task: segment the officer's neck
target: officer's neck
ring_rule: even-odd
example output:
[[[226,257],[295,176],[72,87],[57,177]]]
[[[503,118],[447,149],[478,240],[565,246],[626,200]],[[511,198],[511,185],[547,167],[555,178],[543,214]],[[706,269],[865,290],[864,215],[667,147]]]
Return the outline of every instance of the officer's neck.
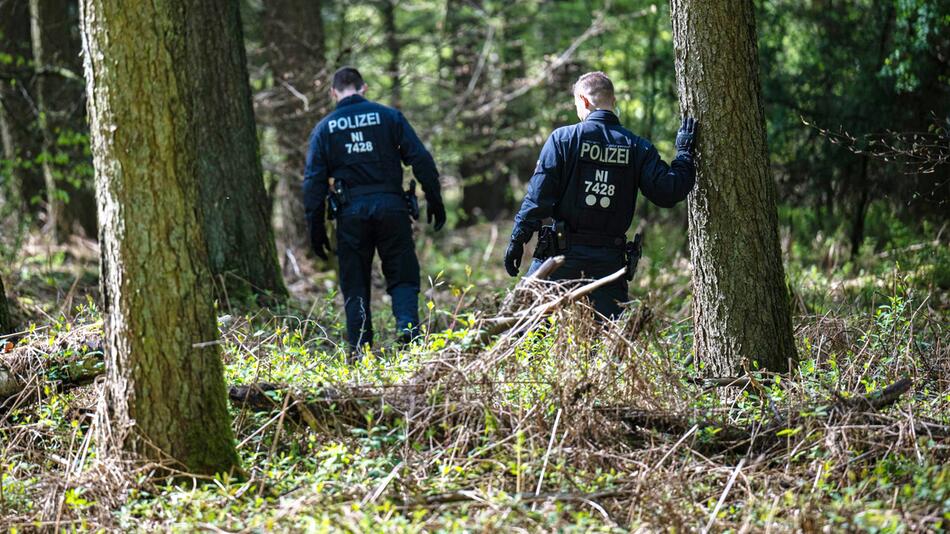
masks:
[[[363,92],[356,90],[348,90],[344,92],[339,92],[335,94],[336,98],[336,103],[339,104],[348,99],[355,96],[359,97],[363,97]]]
[[[598,107],[592,109],[588,107],[588,113],[583,120],[586,120],[592,116],[599,113],[607,113],[613,115],[614,113],[612,109],[602,108]]]

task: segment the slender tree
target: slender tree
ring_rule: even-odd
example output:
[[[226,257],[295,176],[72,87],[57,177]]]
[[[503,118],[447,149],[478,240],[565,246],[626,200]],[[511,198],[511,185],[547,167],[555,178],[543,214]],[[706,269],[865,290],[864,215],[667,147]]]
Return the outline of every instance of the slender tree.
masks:
[[[256,293],[268,292],[280,296],[286,294],[275,247],[269,200],[264,187],[239,9],[238,0],[213,0],[190,3],[183,38],[185,66],[194,78],[194,86],[188,93],[197,116],[206,118],[196,121],[201,203],[211,269],[215,275],[227,276],[228,286],[236,278],[248,283]]]
[[[6,297],[5,289],[1,278],[0,281],[0,335],[2,335],[11,332],[13,329],[12,321],[9,313],[9,309]]]
[[[505,195],[498,192],[506,190],[506,184],[494,165],[494,160],[484,157],[496,130],[493,116],[464,114],[488,87],[494,65],[489,64],[490,58],[482,54],[487,39],[494,39],[493,31],[479,13],[487,7],[484,0],[467,1],[457,0],[447,0],[445,27],[448,41],[453,43],[453,52],[445,63],[451,73],[454,90],[452,104],[456,108],[452,112],[458,114],[457,129],[462,134],[466,149],[462,151],[458,171],[463,181],[461,208],[464,214],[463,223],[472,224],[476,222],[478,214],[492,220],[496,218],[509,206]]]
[[[321,11],[322,1],[302,0],[264,0],[262,17],[264,42],[268,64],[275,80],[275,87],[261,107],[263,122],[275,129],[277,142],[282,158],[274,191],[275,224],[280,242],[309,249],[309,241],[302,202],[302,179],[309,133],[328,108],[329,100],[327,81],[328,75],[325,54],[325,37]]]
[[[104,448],[114,444],[149,460],[174,462],[194,473],[226,472],[239,466],[228,413],[213,302],[205,227],[201,219],[200,183],[207,164],[199,135],[210,131],[204,122],[217,123],[223,118],[208,113],[214,106],[201,106],[197,94],[214,101],[223,88],[201,86],[210,78],[197,70],[214,68],[229,59],[208,52],[223,48],[214,41],[228,38],[209,29],[202,49],[195,48],[194,24],[203,18],[187,0],[160,0],[138,4],[132,9],[123,0],[83,0],[81,13],[92,149],[95,164],[101,245],[101,280],[105,313],[106,393],[112,439],[101,443]],[[227,2],[211,2],[228,11]]]
[[[403,42],[400,36],[396,20],[396,4],[399,0],[381,0],[378,4],[383,21],[384,42],[389,55],[387,70],[390,77],[390,105],[396,107],[400,106],[402,98],[402,89],[401,68],[400,64]]]
[[[671,0],[671,12],[676,60],[676,73],[682,111],[699,119],[700,127],[697,186],[689,198],[689,237],[693,268],[695,340],[696,357],[711,375],[730,376],[755,367],[784,372],[796,357],[791,325],[789,304],[778,235],[775,188],[770,172],[759,77],[753,1],[749,0]]]
[[[9,62],[0,62],[0,133],[3,143],[3,156],[7,161],[6,172],[0,173],[0,194],[4,203],[3,214],[20,219],[21,214],[39,215],[40,203],[31,200],[42,197],[44,191],[43,174],[35,162],[43,149],[35,127],[35,114],[31,104],[31,80],[35,78],[33,69],[26,67],[32,63],[32,51],[29,4],[21,1],[0,1],[0,50],[9,57]]]
[[[56,240],[61,242],[80,229],[88,236],[96,236],[95,201],[90,177],[81,171],[89,166],[85,146],[77,140],[86,133],[80,53],[81,45],[76,14],[77,0],[29,0],[32,51],[34,62],[35,84],[33,95],[36,111],[36,121],[42,141],[44,157],[40,158],[40,166],[44,179],[46,203],[46,226]]]

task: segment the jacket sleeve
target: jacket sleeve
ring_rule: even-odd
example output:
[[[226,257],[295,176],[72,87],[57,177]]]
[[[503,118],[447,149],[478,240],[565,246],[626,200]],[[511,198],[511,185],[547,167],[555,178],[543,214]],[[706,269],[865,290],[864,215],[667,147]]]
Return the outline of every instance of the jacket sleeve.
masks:
[[[534,173],[531,178],[519,212],[516,214],[512,234],[512,240],[523,242],[530,240],[534,232],[540,229],[543,220],[553,216],[555,205],[559,201],[562,190],[562,179],[563,159],[553,135],[546,140],[541,152]]]
[[[645,140],[641,158],[639,188],[646,198],[660,207],[670,208],[679,202],[685,199],[695,184],[695,167],[692,157],[687,153],[678,154],[671,165],[667,165],[660,157],[655,147]]]
[[[323,223],[325,215],[325,202],[329,189],[326,147],[319,124],[311,133],[304,172],[303,196],[306,218],[309,225]]]
[[[441,203],[441,186],[439,180],[439,175],[433,158],[402,113],[397,111],[396,121],[400,156],[404,164],[411,165],[414,175],[419,181],[424,192],[428,203]]]

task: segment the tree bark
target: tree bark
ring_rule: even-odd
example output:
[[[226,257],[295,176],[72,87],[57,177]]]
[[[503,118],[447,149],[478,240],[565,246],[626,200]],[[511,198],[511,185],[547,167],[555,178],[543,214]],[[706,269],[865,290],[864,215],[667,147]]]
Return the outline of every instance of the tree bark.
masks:
[[[101,280],[105,315],[106,381],[104,405],[110,407],[109,423],[100,436],[100,446],[108,453],[116,445],[138,457],[205,474],[231,471],[239,466],[227,406],[213,301],[207,242],[201,218],[200,183],[209,166],[200,135],[215,132],[222,136],[231,134],[201,123],[227,125],[224,118],[208,113],[215,104],[202,105],[200,96],[213,101],[225,88],[203,85],[214,77],[195,69],[217,69],[238,54],[221,44],[232,38],[208,29],[200,48],[196,47],[196,21],[208,22],[197,4],[183,0],[160,0],[138,4],[132,9],[123,0],[83,0],[81,13],[92,147],[95,166],[101,242]],[[232,9],[224,2],[213,2],[221,14]],[[208,52],[228,50],[224,55]]]
[[[76,16],[77,0],[30,0],[29,4],[35,79],[34,97],[38,127],[42,138],[43,154],[40,163],[44,179],[46,203],[46,227],[58,242],[62,242],[78,230],[89,237],[96,237],[95,202],[90,176],[83,171],[89,164],[84,144],[78,138],[87,133],[84,111],[85,107],[80,57],[81,44]]]
[[[272,93],[261,106],[263,122],[275,129],[277,142],[283,161],[279,167],[274,197],[275,209],[275,225],[279,240],[283,245],[309,249],[309,242],[302,201],[302,179],[310,131],[329,108],[329,73],[327,69],[325,39],[321,10],[322,1],[302,0],[264,0],[263,31],[269,65],[276,81]]]
[[[785,372],[796,355],[778,233],[775,188],[770,172],[759,76],[754,12],[752,0],[670,0],[678,87],[682,112],[697,118],[700,125],[697,186],[689,197],[689,237],[693,268],[695,343],[696,359],[704,364],[707,373],[718,377],[741,374],[745,365]]]
[[[191,3],[184,35],[189,72],[193,73],[195,87],[189,94],[197,117],[206,117],[195,122],[202,213],[212,274],[226,276],[227,286],[246,283],[253,292],[284,296],[287,292],[280,272],[271,219],[271,209],[264,185],[238,4],[236,0],[214,0]]]

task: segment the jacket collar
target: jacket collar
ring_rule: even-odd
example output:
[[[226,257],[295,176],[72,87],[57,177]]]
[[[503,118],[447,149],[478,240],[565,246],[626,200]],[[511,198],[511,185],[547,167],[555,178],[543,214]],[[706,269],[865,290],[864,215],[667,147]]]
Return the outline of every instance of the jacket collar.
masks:
[[[600,122],[608,124],[620,124],[619,118],[611,111],[600,109],[591,112],[585,120],[588,121]]]
[[[347,97],[339,101],[337,105],[337,109],[350,105],[366,102],[366,98],[359,94],[355,94]]]

